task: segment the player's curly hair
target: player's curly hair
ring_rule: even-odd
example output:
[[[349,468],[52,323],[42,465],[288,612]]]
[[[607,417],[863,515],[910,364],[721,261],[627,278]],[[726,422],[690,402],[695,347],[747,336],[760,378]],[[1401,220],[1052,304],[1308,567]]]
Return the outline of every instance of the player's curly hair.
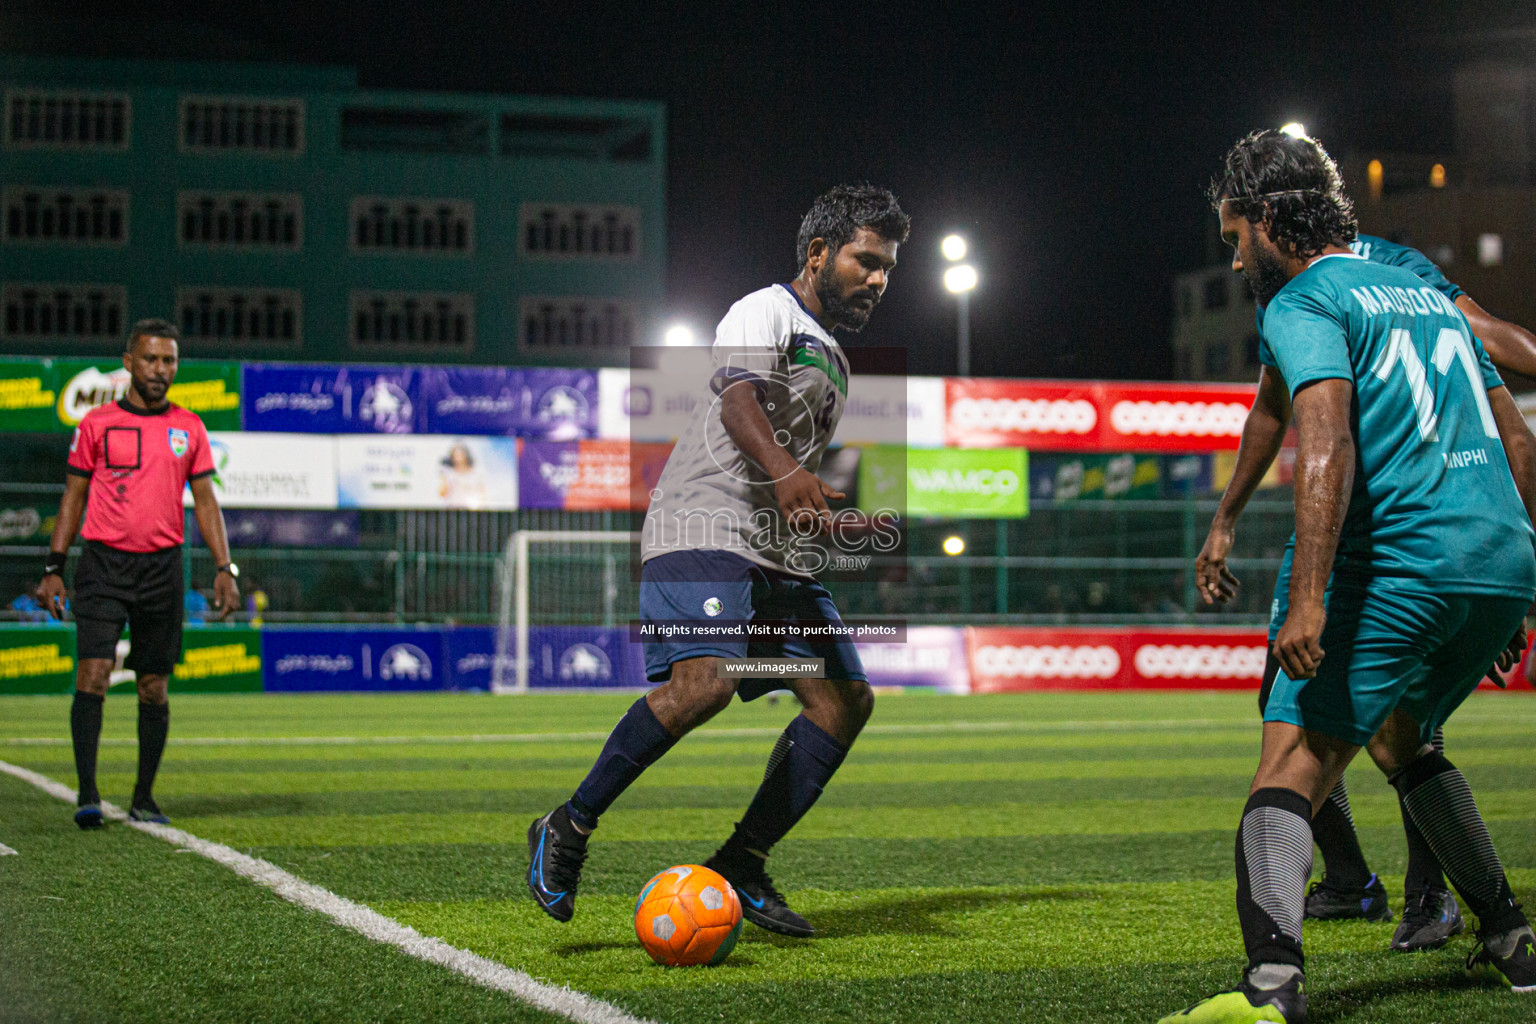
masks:
[[[168,320],[157,318],[146,318],[135,322],[130,329],[125,340],[125,352],[132,352],[136,341],[140,337],[158,337],[179,340],[179,331],[176,325]]]
[[[1270,219],[1276,243],[1302,260],[1316,255],[1329,245],[1352,243],[1359,230],[1352,203],[1344,191],[1343,180],[1333,160],[1317,141],[1271,129],[1253,132],[1233,146],[1225,158],[1223,171],[1213,178],[1206,195],[1217,211],[1224,200],[1232,204],[1229,209],[1253,223]]]
[[[857,185],[839,185],[818,197],[802,222],[797,239],[797,272],[806,266],[808,245],[816,238],[822,238],[834,255],[851,241],[859,228],[869,228],[885,239],[901,243],[907,240],[910,228],[910,218],[900,207],[895,196],[888,190],[865,183]]]

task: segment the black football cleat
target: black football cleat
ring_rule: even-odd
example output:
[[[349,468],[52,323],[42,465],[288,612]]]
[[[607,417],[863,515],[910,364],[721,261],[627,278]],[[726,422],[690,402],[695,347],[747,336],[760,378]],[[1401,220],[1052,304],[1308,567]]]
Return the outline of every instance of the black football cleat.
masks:
[[[526,885],[542,910],[557,921],[566,922],[572,918],[581,869],[586,858],[587,837],[578,831],[571,822],[566,808],[563,803],[553,811],[532,823],[527,833],[530,859]]]
[[[1513,992],[1521,994],[1536,994],[1536,937],[1528,926],[1521,930],[1509,955],[1501,956],[1495,954],[1484,944],[1480,942],[1466,962],[1466,974],[1475,980],[1493,981],[1509,987]]]
[[[729,882],[738,895],[744,917],[753,924],[779,934],[796,937],[809,937],[814,935],[814,928],[808,921],[788,907],[786,901],[759,863],[755,869],[749,866],[729,865],[717,855],[707,860],[703,866],[717,872]]]
[[[1463,932],[1466,926],[1454,896],[1447,889],[1429,888],[1417,894],[1410,894],[1400,923],[1391,941],[1391,950],[1409,952],[1437,949],[1445,945],[1450,938]]]
[[[1329,920],[1358,919],[1375,922],[1390,922],[1393,918],[1386,889],[1374,872],[1364,887],[1348,888],[1337,886],[1329,882],[1326,877],[1312,884],[1308,891],[1305,906],[1305,917],[1309,919]]]

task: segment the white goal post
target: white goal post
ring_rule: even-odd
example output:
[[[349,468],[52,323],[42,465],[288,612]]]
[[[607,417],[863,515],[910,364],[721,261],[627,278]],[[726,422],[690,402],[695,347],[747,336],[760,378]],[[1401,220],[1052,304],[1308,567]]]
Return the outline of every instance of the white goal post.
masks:
[[[537,625],[578,625],[624,627],[637,615],[638,585],[630,580],[630,546],[639,542],[640,533],[624,531],[559,531],[523,530],[512,533],[499,564],[498,622],[491,688],[493,693],[519,693],[528,691],[530,670],[530,626]]]

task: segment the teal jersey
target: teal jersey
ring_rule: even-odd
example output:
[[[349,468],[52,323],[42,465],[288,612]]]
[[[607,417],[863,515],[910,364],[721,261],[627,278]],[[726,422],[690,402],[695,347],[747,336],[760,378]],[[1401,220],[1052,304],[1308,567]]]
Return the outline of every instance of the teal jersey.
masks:
[[[1308,385],[1326,379],[1345,379],[1354,385],[1352,423],[1357,453],[1353,490],[1334,565],[1335,576],[1396,577],[1420,581],[1444,593],[1487,594],[1529,598],[1536,594],[1536,536],[1517,493],[1486,393],[1503,383],[1452,301],[1407,270],[1341,254],[1319,258],[1281,289],[1266,311],[1263,336],[1292,395]]]
[[[1419,250],[1374,236],[1362,234],[1349,246],[1353,252],[1372,262],[1408,269],[1424,282],[1440,292],[1453,302],[1466,292],[1448,280],[1438,266]],[[1262,365],[1276,367],[1272,354],[1262,340],[1265,307],[1259,304],[1256,308],[1256,322],[1261,335],[1259,358]]]

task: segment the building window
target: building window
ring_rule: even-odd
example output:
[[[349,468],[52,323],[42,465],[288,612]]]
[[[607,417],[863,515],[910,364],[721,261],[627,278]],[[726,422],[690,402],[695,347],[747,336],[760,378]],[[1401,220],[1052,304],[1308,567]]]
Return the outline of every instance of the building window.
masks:
[[[179,141],[182,152],[197,153],[236,152],[279,155],[300,155],[304,149],[304,105],[301,99],[277,97],[243,97],[190,95],[181,97]]]
[[[70,188],[30,188],[14,186],[3,189],[4,235],[7,242],[51,242],[75,245],[125,245],[128,239],[128,218],[129,196],[126,191]]]
[[[1228,304],[1228,288],[1226,275],[1209,277],[1204,283],[1203,290],[1204,310],[1215,310],[1225,308]]]
[[[358,196],[350,202],[349,231],[352,251],[367,252],[471,255],[474,251],[474,208],[471,200]]]
[[[500,151],[503,156],[608,161],[648,161],[652,159],[652,131],[650,122],[642,118],[565,117],[521,114],[503,115],[500,124]]]
[[[211,246],[225,248],[255,250],[297,250],[302,247],[303,231],[302,199],[298,194],[278,193],[217,192],[180,191],[176,197],[178,242],[184,246]]]
[[[352,291],[349,298],[352,345],[358,348],[400,348],[404,349],[467,352],[473,348],[475,331],[474,295],[464,293],[394,292],[390,291]]]
[[[636,207],[525,203],[520,208],[520,247],[523,255],[534,258],[550,259],[627,260],[637,258],[641,249],[640,212]]]
[[[1504,249],[1502,235],[1494,233],[1484,233],[1479,235],[1478,246],[1479,262],[1481,266],[1489,267],[1502,265],[1504,258]]]
[[[490,120],[487,115],[470,112],[412,109],[349,107],[342,111],[340,145],[345,150],[429,154],[488,155],[490,151]]]
[[[52,341],[69,339],[121,341],[127,305],[126,286],[110,284],[49,283],[7,283],[0,287],[0,305],[3,309],[4,337],[9,340]]]
[[[12,148],[91,149],[125,150],[129,147],[131,103],[128,94],[115,92],[68,91],[18,89],[5,91],[5,145]]]
[[[296,345],[302,341],[302,294],[295,289],[204,287],[177,288],[176,306],[183,335],[189,339],[198,340]]]
[[[1204,375],[1208,378],[1218,378],[1226,376],[1231,371],[1231,352],[1229,346],[1223,342],[1216,342],[1211,344],[1206,348],[1204,356]]]
[[[636,317],[631,304],[622,300],[578,296],[574,297],[527,297],[522,300],[519,342],[523,351],[557,354],[623,350],[635,343]]]

